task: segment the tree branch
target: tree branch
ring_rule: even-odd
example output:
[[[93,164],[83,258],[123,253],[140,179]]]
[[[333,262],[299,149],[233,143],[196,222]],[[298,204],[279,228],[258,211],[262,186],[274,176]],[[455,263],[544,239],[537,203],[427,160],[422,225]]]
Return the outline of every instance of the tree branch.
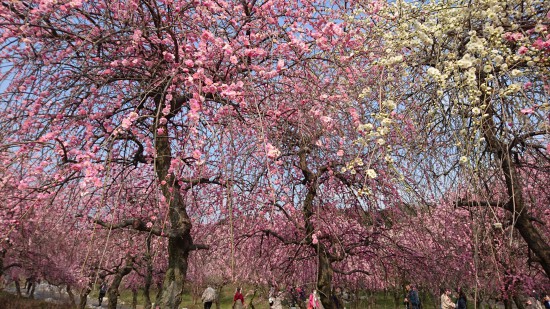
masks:
[[[173,233],[161,230],[159,227],[154,227],[148,228],[145,222],[141,220],[137,219],[126,219],[121,221],[117,223],[109,223],[99,219],[94,219],[90,218],[94,223],[106,228],[113,229],[113,230],[118,229],[122,229],[128,227],[130,227],[135,230],[140,231],[147,232],[157,236],[164,237],[177,237],[176,233]]]
[[[367,271],[363,270],[355,269],[347,272],[338,270],[337,269],[333,269],[334,272],[337,273],[345,275],[350,275],[356,273],[363,273],[361,274],[371,275],[371,273]]]

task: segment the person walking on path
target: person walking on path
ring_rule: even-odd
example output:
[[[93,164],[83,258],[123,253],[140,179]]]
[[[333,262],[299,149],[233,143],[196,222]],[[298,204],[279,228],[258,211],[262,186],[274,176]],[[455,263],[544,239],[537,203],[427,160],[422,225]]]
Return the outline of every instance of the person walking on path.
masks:
[[[467,299],[465,293],[461,290],[459,293],[459,297],[458,297],[456,309],[467,309]]]
[[[209,284],[203,293],[201,298],[203,303],[204,303],[204,309],[210,309],[212,305],[212,304],[216,299],[216,292]]]
[[[107,285],[105,281],[103,281],[100,286],[99,290],[98,301],[98,307],[101,307],[104,296],[105,297],[107,290]]]
[[[451,293],[450,289],[444,289],[444,291],[441,296],[441,309],[451,309],[456,307],[450,297]]]
[[[318,294],[317,295],[317,290],[313,290],[309,297],[308,307],[306,308],[311,309],[324,309],[323,305]]]
[[[242,309],[244,305],[244,298],[242,293],[241,292],[241,288],[239,287],[238,286],[234,295],[233,304],[232,308],[235,309]]]
[[[547,293],[543,299],[543,302],[545,309],[550,309],[550,297]]]
[[[405,304],[407,309],[419,309],[420,307],[420,299],[418,295],[418,291],[411,284],[407,284],[405,287],[407,293],[405,298],[404,301]]]

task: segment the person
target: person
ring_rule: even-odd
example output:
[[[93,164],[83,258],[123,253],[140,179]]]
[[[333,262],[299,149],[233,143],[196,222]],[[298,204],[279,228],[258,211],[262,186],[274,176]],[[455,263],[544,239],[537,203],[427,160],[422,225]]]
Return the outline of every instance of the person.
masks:
[[[331,299],[333,304],[336,309],[342,309],[343,307],[341,300],[340,301],[341,290],[338,286],[333,293],[332,295],[332,299]]]
[[[283,305],[282,304],[283,298],[281,293],[280,293],[274,297],[271,305],[271,309],[283,309]]]
[[[25,287],[27,295],[30,295],[32,289],[34,285],[35,279],[35,277],[33,276],[31,276],[27,278],[25,283]]]
[[[101,284],[99,289],[98,302],[99,303],[98,306],[101,307],[104,296],[105,297],[107,290],[107,285],[105,281],[104,280]]]
[[[406,296],[404,300],[407,309],[419,309],[420,307],[420,298],[419,298],[417,290],[411,284],[407,284],[405,287],[406,291]]]
[[[242,293],[241,292],[241,288],[239,287],[238,286],[234,295],[233,304],[232,308],[237,309],[242,309],[244,306],[244,298]]]
[[[546,294],[543,299],[543,302],[545,309],[550,309],[550,295]]]
[[[452,301],[450,297],[451,293],[450,289],[444,289],[444,291],[441,296],[441,309],[449,309],[457,307],[455,305]]]
[[[316,290],[312,290],[314,291],[309,295],[308,309],[324,309],[324,308],[320,299],[318,295]]]
[[[457,309],[466,309],[467,307],[467,299],[465,293],[461,290],[460,289],[459,295],[456,306]]]
[[[206,289],[204,291],[201,298],[203,303],[204,303],[204,309],[209,309],[212,307],[212,303],[216,300],[216,292],[209,284]]]

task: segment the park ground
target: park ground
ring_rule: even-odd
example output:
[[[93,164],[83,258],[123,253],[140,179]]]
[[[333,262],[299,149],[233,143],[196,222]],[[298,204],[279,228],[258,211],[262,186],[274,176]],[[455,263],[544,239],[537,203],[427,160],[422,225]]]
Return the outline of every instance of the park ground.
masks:
[[[72,309],[69,298],[65,291],[54,286],[43,283],[35,287],[34,299],[29,299],[23,290],[23,298],[16,295],[14,286],[7,286],[4,290],[0,292],[0,308],[11,309]],[[396,308],[395,302],[390,295],[382,293],[370,294],[369,297],[364,296],[356,302],[346,304],[346,308],[351,309],[361,309],[365,308],[374,309],[391,309]],[[231,308],[234,287],[229,286],[222,289],[220,297],[220,309]],[[121,294],[118,303],[118,308],[123,309],[128,309],[132,308],[132,292],[128,290],[124,290]],[[93,290],[88,297],[87,308],[103,308],[107,308],[107,298],[104,298],[103,305],[98,307],[97,290]],[[190,293],[186,293],[182,302],[180,308],[195,309],[203,308],[202,303],[195,303],[192,298]],[[257,297],[254,303],[256,309],[269,309],[267,302],[263,297]],[[429,309],[438,307],[434,304],[434,300],[424,295],[423,300],[424,308]],[[136,309],[142,309],[144,301],[141,291],[138,295]],[[493,306],[483,306],[486,308],[504,308],[499,304],[493,304]],[[469,303],[467,308],[474,308],[473,304]],[[397,308],[403,308],[399,304]],[[251,297],[248,297],[247,303]]]

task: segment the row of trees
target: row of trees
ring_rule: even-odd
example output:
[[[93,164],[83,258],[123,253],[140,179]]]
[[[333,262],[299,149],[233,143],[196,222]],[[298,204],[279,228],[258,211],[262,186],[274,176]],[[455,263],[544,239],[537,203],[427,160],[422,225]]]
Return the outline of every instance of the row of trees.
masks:
[[[124,277],[127,287],[144,289],[149,306],[151,286],[158,285],[161,308],[178,308],[187,279],[197,285],[215,277],[225,282],[238,280],[258,284],[314,284],[326,308],[331,308],[332,288],[336,285],[368,290],[394,289],[411,280],[435,294],[441,285],[473,287],[477,301],[498,296],[508,301],[527,290],[548,288],[550,273],[548,185],[550,160],[548,84],[550,6],[546,1],[476,1],[416,2],[316,1],[292,3],[285,1],[129,1],[8,1],[0,5],[0,61],[1,65],[0,128],[2,250],[0,269],[11,276],[35,274],[52,282],[78,288],[83,300],[99,277],[108,277],[113,283],[109,292],[114,297]]]

